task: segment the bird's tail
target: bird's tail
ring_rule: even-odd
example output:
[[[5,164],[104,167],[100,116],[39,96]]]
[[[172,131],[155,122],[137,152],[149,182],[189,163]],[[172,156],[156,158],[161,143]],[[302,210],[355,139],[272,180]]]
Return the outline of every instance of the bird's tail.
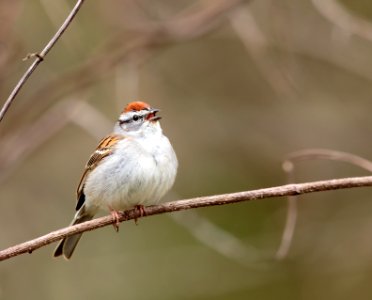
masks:
[[[66,259],[70,259],[83,233],[79,233],[68,237],[66,237],[60,241],[56,248],[54,252],[54,257],[58,257],[62,255]],[[73,220],[69,226],[74,225],[82,223],[91,220],[94,216],[95,215],[88,214],[85,212],[84,205],[76,214]]]

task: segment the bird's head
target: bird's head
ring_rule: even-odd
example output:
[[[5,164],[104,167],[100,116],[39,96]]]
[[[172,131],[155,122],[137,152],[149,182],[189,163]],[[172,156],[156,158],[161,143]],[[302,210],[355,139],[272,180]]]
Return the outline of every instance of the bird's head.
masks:
[[[159,109],[152,108],[149,104],[140,101],[136,101],[128,104],[120,115],[115,128],[115,131],[124,131],[124,133],[135,134],[145,131],[149,131],[154,130],[160,127],[159,121],[161,117],[156,115],[159,111]]]

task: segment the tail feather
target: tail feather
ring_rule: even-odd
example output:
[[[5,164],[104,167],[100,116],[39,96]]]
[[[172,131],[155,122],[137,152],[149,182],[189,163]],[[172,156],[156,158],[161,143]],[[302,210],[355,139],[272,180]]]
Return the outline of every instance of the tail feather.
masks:
[[[56,248],[54,252],[54,257],[58,257],[63,255],[65,259],[70,259],[83,233],[79,233],[65,238],[60,241]],[[75,216],[71,224],[69,225],[74,225],[79,224],[92,219],[94,215],[90,215],[84,214],[83,209],[80,209],[76,215]]]

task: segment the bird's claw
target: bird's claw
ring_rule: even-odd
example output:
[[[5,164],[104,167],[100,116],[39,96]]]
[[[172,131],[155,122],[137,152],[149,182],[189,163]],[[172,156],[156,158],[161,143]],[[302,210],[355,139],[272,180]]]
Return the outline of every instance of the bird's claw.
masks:
[[[142,217],[146,215],[145,208],[144,210],[144,205],[136,205],[135,208],[136,211],[139,211],[140,217]],[[138,219],[136,216],[134,219],[136,225],[138,225]]]
[[[115,221],[115,223],[113,223],[113,226],[116,232],[119,232],[120,219],[120,215],[118,211],[112,210],[110,212]]]

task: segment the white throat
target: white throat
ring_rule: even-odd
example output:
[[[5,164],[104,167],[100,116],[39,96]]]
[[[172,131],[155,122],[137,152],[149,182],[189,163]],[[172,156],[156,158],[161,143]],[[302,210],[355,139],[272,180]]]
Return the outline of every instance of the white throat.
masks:
[[[116,124],[113,131],[115,135],[116,134],[137,138],[145,138],[154,137],[162,135],[162,129],[159,122],[146,122],[137,130],[135,130],[131,131],[123,129],[123,127],[118,123],[116,123]]]

